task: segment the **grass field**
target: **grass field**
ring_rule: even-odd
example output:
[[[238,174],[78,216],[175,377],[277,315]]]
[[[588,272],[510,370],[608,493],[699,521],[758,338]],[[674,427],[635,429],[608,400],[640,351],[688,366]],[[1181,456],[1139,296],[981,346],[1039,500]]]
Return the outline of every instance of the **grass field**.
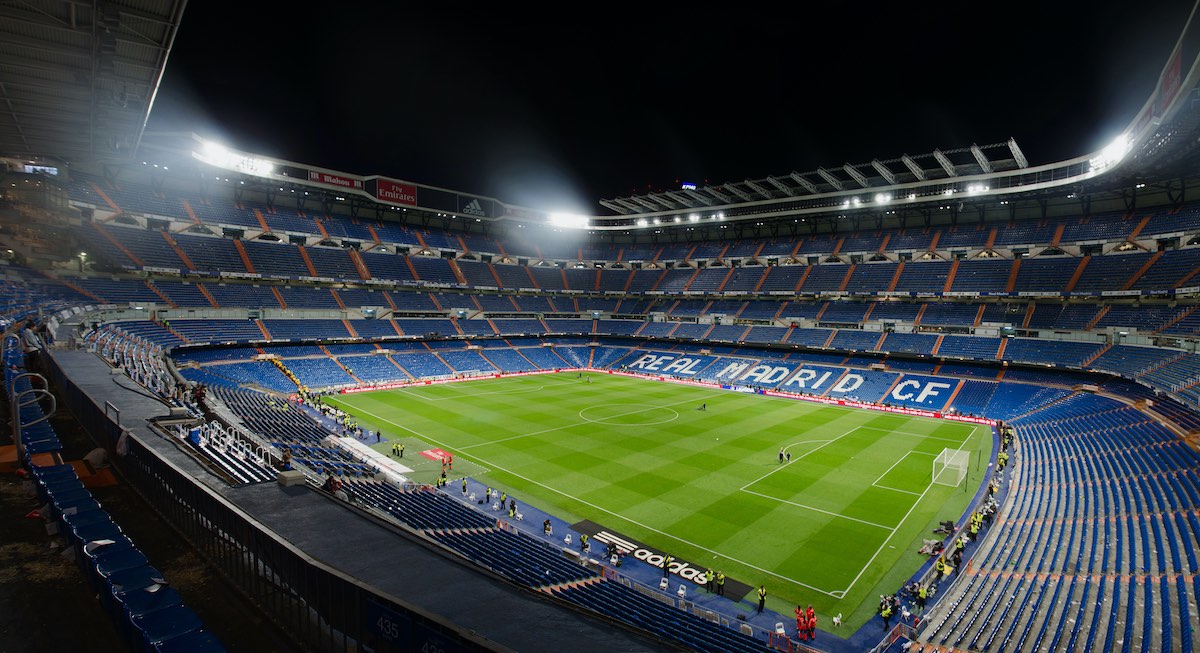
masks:
[[[588,519],[700,566],[710,565],[751,586],[767,585],[768,607],[789,616],[794,605],[812,603],[822,616],[841,612],[848,627],[855,628],[872,615],[880,594],[894,592],[927,558],[916,551],[940,519],[958,520],[984,475],[992,444],[990,427],[835,406],[599,373],[556,373],[378,391],[328,399],[389,439],[376,447],[388,452],[396,438],[405,442],[415,481],[432,482],[442,468],[416,454],[429,445],[455,454],[454,478],[469,475],[570,522]],[[933,458],[946,447],[971,450],[968,480],[959,488],[930,483]],[[791,463],[779,463],[780,448],[791,453]]]

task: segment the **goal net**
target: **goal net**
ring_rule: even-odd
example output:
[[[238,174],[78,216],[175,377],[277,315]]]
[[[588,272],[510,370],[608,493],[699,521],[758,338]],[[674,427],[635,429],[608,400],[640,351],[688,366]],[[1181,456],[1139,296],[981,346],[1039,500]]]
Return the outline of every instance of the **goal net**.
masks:
[[[970,452],[966,450],[946,448],[935,458],[932,471],[932,483],[956,487],[962,484],[966,477],[969,464]]]

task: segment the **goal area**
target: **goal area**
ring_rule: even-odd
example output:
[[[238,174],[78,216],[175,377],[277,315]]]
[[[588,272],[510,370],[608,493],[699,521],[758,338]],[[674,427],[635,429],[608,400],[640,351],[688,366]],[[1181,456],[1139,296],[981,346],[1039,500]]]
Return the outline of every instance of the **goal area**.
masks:
[[[944,448],[934,460],[932,471],[932,483],[937,484],[958,487],[963,483],[966,478],[970,460],[970,454],[969,450]]]

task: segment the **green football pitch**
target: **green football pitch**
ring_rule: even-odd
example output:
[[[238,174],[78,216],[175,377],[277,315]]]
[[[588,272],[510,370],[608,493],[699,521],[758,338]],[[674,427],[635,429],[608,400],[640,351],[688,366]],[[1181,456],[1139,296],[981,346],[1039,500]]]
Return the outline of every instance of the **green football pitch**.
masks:
[[[893,593],[928,558],[916,551],[941,520],[958,520],[984,476],[992,448],[991,427],[607,374],[570,372],[407,387],[326,398],[386,438],[374,447],[389,452],[394,442],[404,442],[412,480],[432,483],[441,472],[440,463],[424,459],[418,451],[436,446],[454,455],[454,480],[466,474],[571,523],[586,519],[696,565],[722,569],[732,579],[768,589],[768,608],[790,616],[795,605],[811,603],[829,626],[828,615],[842,613],[845,626],[855,628],[873,615],[880,594]],[[967,479],[958,487],[932,483],[934,459],[945,448],[970,450]],[[790,462],[779,463],[779,450],[791,453]]]

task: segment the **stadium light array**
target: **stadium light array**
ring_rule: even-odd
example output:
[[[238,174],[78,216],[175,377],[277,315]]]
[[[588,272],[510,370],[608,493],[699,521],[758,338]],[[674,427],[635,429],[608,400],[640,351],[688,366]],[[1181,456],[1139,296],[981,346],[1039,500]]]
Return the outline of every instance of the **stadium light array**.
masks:
[[[551,226],[563,228],[582,229],[589,227],[589,222],[587,217],[582,215],[563,213],[550,213],[549,220]]]
[[[199,149],[191,154],[198,160],[216,167],[261,177],[271,177],[274,172],[274,164],[268,160],[250,156],[231,150],[220,144],[210,141],[204,141]]]
[[[1089,160],[1090,166],[1092,171],[1097,172],[1102,171],[1120,162],[1131,149],[1131,143],[1127,135],[1122,134],[1106,147],[1099,152],[1101,153]]]

